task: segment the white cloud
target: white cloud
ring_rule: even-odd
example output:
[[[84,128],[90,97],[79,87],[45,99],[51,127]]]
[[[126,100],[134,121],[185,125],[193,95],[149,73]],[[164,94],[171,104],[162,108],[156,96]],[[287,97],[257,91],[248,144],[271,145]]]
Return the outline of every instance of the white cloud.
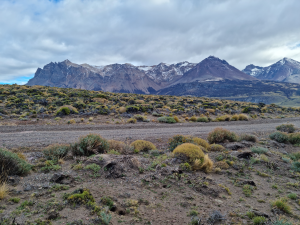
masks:
[[[214,55],[227,61],[240,69],[251,63],[262,66],[266,66],[284,57],[288,57],[300,61],[299,43],[300,29],[300,18],[298,10],[300,6],[300,1],[294,0],[240,0],[186,0],[151,0],[147,1],[133,0],[62,0],[58,2],[43,0],[1,0],[0,5],[0,81],[14,80],[21,76],[27,76],[34,73],[38,67],[42,67],[51,61],[56,62],[68,59],[76,63],[88,63],[94,65],[103,65],[113,63],[123,63],[127,62],[135,64],[152,65],[162,62],[171,63],[182,61],[198,62],[210,55]]]

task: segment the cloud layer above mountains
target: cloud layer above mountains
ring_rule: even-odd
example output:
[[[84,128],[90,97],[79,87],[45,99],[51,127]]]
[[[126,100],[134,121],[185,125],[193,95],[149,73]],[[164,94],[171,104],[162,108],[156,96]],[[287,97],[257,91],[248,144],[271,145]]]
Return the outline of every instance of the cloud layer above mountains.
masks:
[[[240,69],[251,63],[261,66],[267,66],[284,57],[288,57],[300,61],[300,16],[299,12],[300,1],[296,0],[213,0],[149,0],[145,1],[137,0],[46,0],[1,0],[0,5],[0,82],[6,82],[32,75],[37,69],[52,61],[57,62],[67,59],[76,63],[86,63],[94,65],[103,65],[115,63],[131,63],[135,65],[152,65],[162,62],[171,63],[183,61],[198,62],[211,55],[227,60],[231,64]]]

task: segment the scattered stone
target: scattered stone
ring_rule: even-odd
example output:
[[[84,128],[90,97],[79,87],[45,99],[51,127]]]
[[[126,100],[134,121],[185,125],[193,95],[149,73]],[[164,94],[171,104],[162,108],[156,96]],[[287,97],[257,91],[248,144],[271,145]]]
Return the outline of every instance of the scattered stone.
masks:
[[[34,188],[32,185],[28,184],[24,186],[24,191],[32,191]]]
[[[74,182],[76,180],[72,177],[74,176],[68,175],[67,175],[60,173],[55,173],[50,180],[50,182],[58,183],[60,184],[64,184],[68,185]]]
[[[59,213],[54,210],[51,210],[48,214],[48,218],[46,219],[50,220],[54,220],[58,218],[59,217]]]
[[[245,159],[249,159],[255,154],[252,152],[247,152],[249,151],[245,152],[244,152],[237,155],[237,157],[241,159],[241,158]]]
[[[13,186],[17,186],[20,182],[20,177],[15,175],[16,176],[9,176],[7,180],[7,183]]]
[[[224,202],[218,199],[215,199],[215,202],[219,204],[222,204]]]

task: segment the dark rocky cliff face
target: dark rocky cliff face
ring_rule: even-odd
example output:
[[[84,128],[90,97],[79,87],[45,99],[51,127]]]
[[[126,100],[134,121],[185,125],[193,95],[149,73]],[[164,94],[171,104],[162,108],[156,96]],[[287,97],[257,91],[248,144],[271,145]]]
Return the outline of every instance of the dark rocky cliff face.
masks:
[[[68,60],[58,63],[49,63],[42,69],[37,70],[34,77],[26,85],[39,85],[56,87],[73,88],[92,90],[100,90],[114,92],[143,93],[147,94],[154,93],[163,88],[179,83],[185,83],[192,82],[196,80],[206,81],[213,80],[222,80],[226,79],[235,80],[256,80],[252,77],[229,65],[226,61],[213,57],[209,57],[198,64],[183,62],[175,64],[167,64],[163,63],[153,66],[134,66],[130,64],[115,64],[104,66],[93,66],[86,64],[77,64],[73,63]]]

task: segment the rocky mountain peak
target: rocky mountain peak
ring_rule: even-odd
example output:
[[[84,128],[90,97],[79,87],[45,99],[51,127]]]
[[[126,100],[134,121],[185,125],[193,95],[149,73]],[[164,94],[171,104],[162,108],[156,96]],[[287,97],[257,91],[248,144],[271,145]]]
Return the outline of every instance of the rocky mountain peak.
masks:
[[[253,64],[248,65],[243,71],[242,69],[243,72],[247,74],[255,77],[262,80],[270,80],[275,81],[286,82],[299,83],[300,81],[300,62],[297,61],[286,57],[269,66],[265,67],[254,66]]]

